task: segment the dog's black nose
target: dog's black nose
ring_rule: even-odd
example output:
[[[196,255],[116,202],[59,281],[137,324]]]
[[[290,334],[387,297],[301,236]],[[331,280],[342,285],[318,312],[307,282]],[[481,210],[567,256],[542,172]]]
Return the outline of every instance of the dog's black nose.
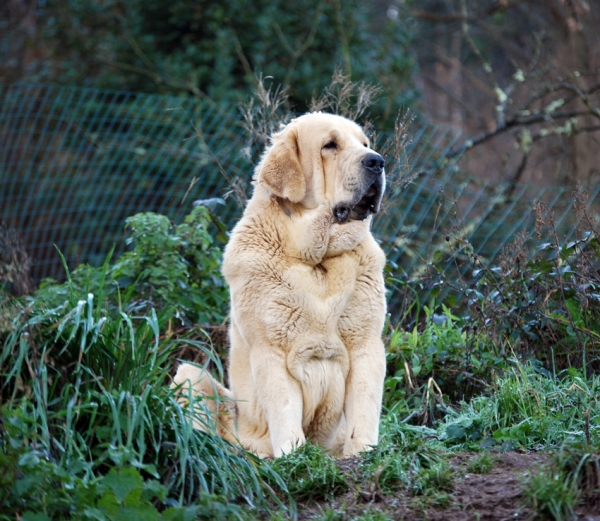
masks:
[[[376,153],[367,153],[361,161],[362,165],[372,172],[376,174],[381,174],[385,165],[385,161],[383,157]]]

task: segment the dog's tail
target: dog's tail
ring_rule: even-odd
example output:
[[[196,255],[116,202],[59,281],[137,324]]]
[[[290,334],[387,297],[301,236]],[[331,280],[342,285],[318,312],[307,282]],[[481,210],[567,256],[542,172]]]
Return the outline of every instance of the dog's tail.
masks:
[[[237,444],[235,424],[237,416],[237,407],[232,392],[219,383],[204,368],[188,363],[182,363],[175,374],[171,387],[178,390],[178,402],[183,405],[188,405],[190,396],[203,403],[203,407],[195,407],[193,421],[193,427],[201,431],[215,433],[230,443]]]

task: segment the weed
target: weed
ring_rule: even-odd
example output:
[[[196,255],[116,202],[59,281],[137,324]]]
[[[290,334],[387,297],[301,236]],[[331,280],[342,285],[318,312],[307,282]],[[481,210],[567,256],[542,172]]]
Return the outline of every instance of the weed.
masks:
[[[568,480],[571,480],[579,492],[581,501],[596,504],[600,495],[600,454],[597,446],[592,446],[587,443],[581,442],[563,445],[559,451],[554,455],[550,463],[550,467],[556,471],[564,474]]]
[[[272,468],[279,476],[285,476],[288,491],[293,498],[298,501],[313,501],[321,499],[332,499],[335,495],[345,492],[348,488],[348,483],[336,464],[334,459],[325,453],[323,449],[310,443],[306,443],[287,455],[273,461]]]
[[[114,468],[105,475],[93,480],[82,479],[73,474],[73,468],[66,470],[54,462],[47,451],[31,450],[22,446],[15,452],[14,448],[9,452],[0,452],[0,463],[4,470],[0,484],[0,503],[3,509],[0,519],[12,519],[11,514],[20,513],[23,519],[30,518],[40,519],[40,512],[47,516],[43,518],[94,519],[103,520],[133,518],[142,515],[144,519],[171,520],[188,518],[201,519],[247,519],[242,508],[217,495],[205,494],[198,498],[192,506],[170,506],[157,510],[156,505],[168,506],[168,487],[148,473],[156,474],[148,467],[142,470],[129,466]],[[14,419],[5,413],[3,417],[4,422],[14,423]],[[13,444],[17,441],[13,438],[2,438]]]
[[[496,462],[498,458],[488,453],[484,453],[473,457],[469,460],[468,467],[468,471],[475,474],[486,474],[490,473]]]
[[[555,371],[573,367],[582,368],[584,375],[600,369],[600,338],[598,331],[600,324],[600,271],[600,244],[597,224],[587,214],[584,191],[576,192],[574,207],[586,230],[579,231],[580,239],[560,243],[553,216],[542,202],[535,207],[538,240],[546,229],[547,240],[532,257],[527,248],[528,235],[520,234],[512,246],[506,248],[500,257],[498,266],[491,268],[481,265],[474,268],[475,284],[468,292],[472,317],[489,337],[515,348],[520,357],[535,357],[542,361],[547,370]]]
[[[219,324],[225,320],[228,298],[228,293],[220,271],[221,251],[209,230],[214,225],[214,236],[225,242],[224,225],[204,206],[198,205],[184,219],[183,223],[175,225],[165,216],[149,212],[138,214],[125,220],[129,236],[126,242],[133,247],[111,265],[109,255],[103,267],[95,268],[85,265],[77,267],[69,276],[68,283],[57,285],[51,280],[44,281],[36,296],[51,309],[61,305],[74,294],[93,293],[102,305],[106,299],[109,311],[119,313],[121,301],[124,310],[138,315],[149,313],[152,308],[168,308],[179,323],[185,326]]]
[[[578,493],[576,485],[573,479],[568,477],[564,473],[549,469],[542,469],[526,478],[523,485],[523,492],[526,500],[526,504],[532,508],[537,514],[543,518],[549,518],[558,521],[568,520],[572,518],[578,499]]]
[[[566,442],[596,440],[600,424],[600,407],[595,397],[599,391],[600,378],[585,380],[574,370],[564,373],[558,379],[539,372],[535,365],[517,365],[502,378],[497,378],[491,387],[491,395],[477,397],[468,402],[462,402],[459,410],[450,412],[438,429],[440,438],[448,444],[476,444],[483,448],[498,445],[507,451],[516,447],[531,448],[541,445],[547,448],[557,447]]]
[[[359,468],[364,493],[373,496],[379,493],[388,494],[400,489],[407,489],[410,485],[414,476],[418,474],[422,469],[431,467],[442,461],[439,452],[444,447],[436,442],[433,430],[404,423],[395,415],[387,415],[382,420],[381,428],[380,443],[371,451],[364,453]]]
[[[384,406],[390,414],[406,415],[405,421],[435,426],[447,415],[452,412],[448,406],[448,402],[469,398],[478,393],[486,391],[487,383],[498,372],[506,368],[506,359],[493,344],[474,332],[446,306],[442,305],[442,314],[434,313],[435,303],[423,307],[425,317],[422,323],[414,325],[411,332],[404,332],[399,325],[389,334],[389,347],[387,351],[388,376],[385,381],[384,394]]]
[[[448,492],[453,490],[453,484],[455,475],[450,464],[443,460],[430,467],[422,469],[417,475],[412,487],[413,491],[416,495],[425,495],[429,496],[434,492]]]

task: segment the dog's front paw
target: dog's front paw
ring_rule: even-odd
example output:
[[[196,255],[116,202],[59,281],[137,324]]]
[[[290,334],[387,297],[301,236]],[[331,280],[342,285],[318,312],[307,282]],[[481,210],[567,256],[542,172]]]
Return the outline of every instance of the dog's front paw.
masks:
[[[358,455],[359,453],[372,450],[375,445],[367,441],[353,438],[346,441],[343,451],[343,457],[349,457]]]
[[[331,225],[330,232],[330,237],[327,252],[327,256],[334,256],[355,249],[365,237],[369,230],[369,221],[350,221],[345,224],[339,224],[335,223]]]
[[[284,442],[278,447],[274,447],[274,457],[277,458],[290,453],[305,443],[306,439],[304,435],[301,435],[299,438],[289,439]]]
[[[262,460],[272,460],[273,458],[274,457],[270,454],[266,453],[260,453],[256,455]]]

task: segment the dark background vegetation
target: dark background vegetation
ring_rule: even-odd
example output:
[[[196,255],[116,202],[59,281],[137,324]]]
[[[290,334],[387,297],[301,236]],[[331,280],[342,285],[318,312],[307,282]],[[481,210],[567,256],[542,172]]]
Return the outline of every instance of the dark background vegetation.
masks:
[[[343,68],[354,81],[373,82],[383,88],[370,118],[379,129],[391,129],[399,108],[411,107],[430,120],[451,125],[455,132],[482,143],[463,159],[464,166],[470,173],[488,178],[542,184],[597,184],[600,174],[596,159],[599,111],[597,103],[600,54],[600,11],[597,0],[447,0],[368,2],[332,0],[310,0],[303,2],[234,0],[225,2],[174,0],[134,1],[108,0],[7,0],[0,5],[0,78],[1,82],[35,81],[192,96],[208,101],[246,101],[259,76],[273,78],[273,83],[290,87],[289,107],[298,112],[306,110],[312,97],[328,84],[335,67]]]

